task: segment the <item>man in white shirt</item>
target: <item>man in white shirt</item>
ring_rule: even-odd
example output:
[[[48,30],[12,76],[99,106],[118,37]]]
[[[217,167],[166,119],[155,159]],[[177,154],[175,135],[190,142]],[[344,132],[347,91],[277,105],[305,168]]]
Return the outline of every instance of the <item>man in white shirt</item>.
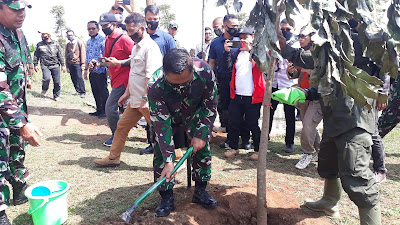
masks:
[[[285,148],[284,152],[289,153],[293,152],[293,148],[295,131],[295,107],[290,105],[284,104],[284,109],[286,124]],[[289,64],[288,60],[284,59],[283,61],[278,61],[277,66],[276,64],[275,72],[272,84],[272,92],[274,92],[281,89],[290,87],[294,84],[293,80],[290,80],[287,75],[287,68]],[[287,40],[288,44],[293,45],[293,32],[295,29],[290,25],[286,19],[281,21],[281,28],[283,35]],[[272,107],[270,113],[270,123],[269,132],[271,132],[274,113],[279,103],[278,101],[271,99],[271,103]]]
[[[125,21],[128,34],[135,43],[135,46],[133,47],[131,57],[125,60],[118,60],[112,57],[108,58],[112,66],[129,65],[131,66],[129,77],[128,87],[125,92],[120,98],[118,102],[119,106],[123,104],[129,99],[129,104],[118,122],[117,129],[114,135],[114,139],[108,156],[102,159],[95,159],[94,163],[101,167],[111,167],[120,165],[120,156],[131,128],[136,125],[140,118],[144,116],[148,125],[150,122],[150,117],[147,99],[147,84],[149,79],[156,70],[162,66],[162,57],[160,49],[155,41],[152,40],[146,31],[146,22],[144,17],[137,13],[133,13],[126,18]]]
[[[212,31],[210,27],[205,27],[205,37],[204,44],[198,44],[196,47],[195,52],[195,56],[205,61],[208,59],[209,50],[212,37]],[[203,46],[203,51],[202,49]]]

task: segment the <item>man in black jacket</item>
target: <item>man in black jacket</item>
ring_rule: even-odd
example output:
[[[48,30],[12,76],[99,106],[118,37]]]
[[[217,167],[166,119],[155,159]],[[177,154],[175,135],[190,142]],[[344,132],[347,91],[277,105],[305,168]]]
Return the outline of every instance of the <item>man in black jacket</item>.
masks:
[[[41,35],[42,41],[37,44],[36,49],[34,53],[34,68],[37,73],[39,70],[38,64],[40,60],[41,68],[43,73],[42,88],[42,94],[41,92],[42,97],[46,97],[46,93],[49,88],[50,79],[53,78],[53,82],[54,86],[53,91],[53,98],[56,102],[59,99],[60,95],[61,84],[60,79],[60,64],[64,73],[66,70],[61,48],[58,43],[52,40],[50,32],[38,32],[42,34]]]

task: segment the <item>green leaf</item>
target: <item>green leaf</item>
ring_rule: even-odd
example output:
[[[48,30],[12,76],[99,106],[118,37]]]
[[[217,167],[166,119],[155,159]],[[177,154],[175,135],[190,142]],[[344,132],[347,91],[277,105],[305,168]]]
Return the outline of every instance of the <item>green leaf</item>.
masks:
[[[347,62],[344,63],[346,69],[354,76],[365,81],[370,84],[375,85],[383,85],[384,82],[381,80],[373,76],[371,76],[366,72],[365,71],[358,68]]]

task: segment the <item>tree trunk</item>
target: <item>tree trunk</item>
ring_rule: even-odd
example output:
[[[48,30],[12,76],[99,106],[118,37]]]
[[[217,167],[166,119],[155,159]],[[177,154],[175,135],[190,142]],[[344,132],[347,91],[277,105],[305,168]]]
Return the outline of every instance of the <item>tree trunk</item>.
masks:
[[[270,122],[271,97],[272,95],[272,82],[274,75],[275,71],[275,67],[277,60],[276,58],[272,58],[269,62],[269,69],[266,81],[266,88],[264,96],[263,107],[263,113],[262,128],[260,144],[258,163],[257,172],[257,225],[267,225],[267,215],[266,186],[266,164],[268,145],[268,141]],[[278,0],[273,0],[273,8],[275,5],[276,18],[275,25],[276,33],[280,32],[280,16],[283,11],[284,7],[283,3],[278,6],[277,4]]]
[[[152,0],[146,0],[146,6],[153,5],[154,5],[154,1]]]
[[[274,70],[276,62],[275,58],[270,61],[269,70],[266,81],[266,89],[264,94],[263,109],[263,117],[262,124],[260,145],[258,162],[257,173],[257,224],[262,225],[267,225],[267,213],[266,190],[266,165],[268,145],[268,141],[270,122],[271,97],[272,91],[272,82],[274,74]]]

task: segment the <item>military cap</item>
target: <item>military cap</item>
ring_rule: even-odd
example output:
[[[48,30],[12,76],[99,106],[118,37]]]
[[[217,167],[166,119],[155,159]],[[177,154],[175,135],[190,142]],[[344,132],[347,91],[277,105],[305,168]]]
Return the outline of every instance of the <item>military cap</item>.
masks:
[[[32,8],[32,7],[27,1],[23,0],[0,0],[0,3],[2,3],[13,9],[18,10],[24,9],[25,7]]]

